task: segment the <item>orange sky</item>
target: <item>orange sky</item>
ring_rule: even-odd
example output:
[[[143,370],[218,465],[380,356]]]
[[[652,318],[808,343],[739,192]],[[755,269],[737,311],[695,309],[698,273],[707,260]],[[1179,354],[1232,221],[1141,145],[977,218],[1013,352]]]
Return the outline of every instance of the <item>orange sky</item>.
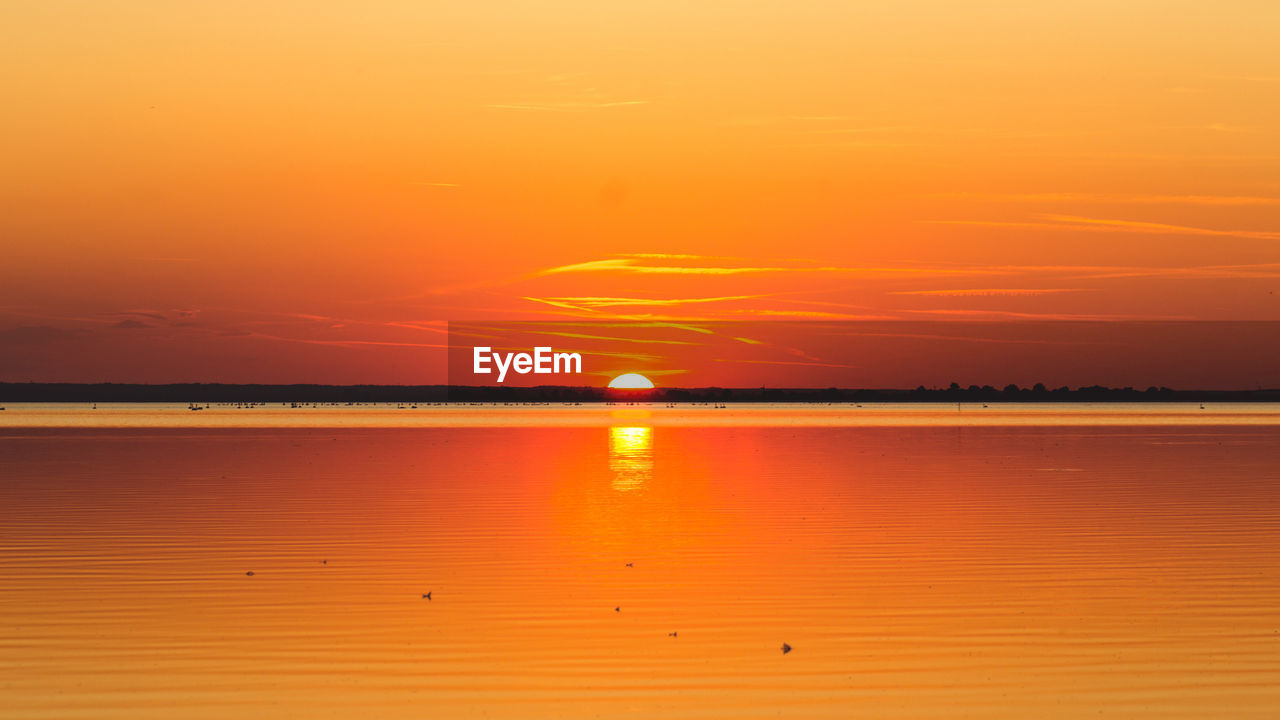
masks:
[[[1273,48],[1280,7],[1270,2],[649,2],[181,2],[112,2],[12,2],[0,7],[0,84],[7,106],[0,118],[0,380],[319,382],[431,382],[439,379],[443,320],[584,318],[779,319],[1280,319],[1280,54]]]

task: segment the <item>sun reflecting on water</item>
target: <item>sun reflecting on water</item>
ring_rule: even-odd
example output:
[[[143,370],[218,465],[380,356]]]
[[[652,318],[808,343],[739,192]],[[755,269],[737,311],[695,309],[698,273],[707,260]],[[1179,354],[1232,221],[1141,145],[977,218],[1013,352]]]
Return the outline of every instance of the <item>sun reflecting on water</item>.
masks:
[[[609,467],[616,474],[611,486],[617,491],[632,491],[641,489],[646,481],[651,478],[653,467],[652,444],[652,429],[648,427],[615,427],[610,427]]]
[[[11,427],[0,434],[0,719],[94,716],[95,720],[232,720],[255,707],[285,708],[290,715],[351,720],[419,720],[425,706],[448,720],[683,716],[890,720],[1087,718],[1275,720],[1280,702],[1280,605],[1280,414],[1238,425],[1159,425],[1168,409],[1067,408],[1041,425],[963,425],[980,412],[900,407],[889,423],[961,416],[950,426],[801,425],[839,416],[821,408],[734,408],[651,409],[652,419],[612,418],[608,408],[530,409],[526,427],[166,427],[132,407],[143,427]],[[222,411],[235,423],[275,423],[266,409],[191,412],[180,406],[173,422],[211,422]],[[482,408],[503,423],[516,414],[500,406]],[[711,426],[746,416],[756,425]]]

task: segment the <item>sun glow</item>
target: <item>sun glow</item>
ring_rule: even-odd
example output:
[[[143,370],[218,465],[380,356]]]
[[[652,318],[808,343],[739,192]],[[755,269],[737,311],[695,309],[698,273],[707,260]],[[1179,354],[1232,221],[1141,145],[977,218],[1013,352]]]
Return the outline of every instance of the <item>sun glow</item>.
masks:
[[[649,379],[642,375],[637,373],[627,373],[615,377],[608,385],[609,388],[618,389],[650,389],[654,388],[654,384]]]

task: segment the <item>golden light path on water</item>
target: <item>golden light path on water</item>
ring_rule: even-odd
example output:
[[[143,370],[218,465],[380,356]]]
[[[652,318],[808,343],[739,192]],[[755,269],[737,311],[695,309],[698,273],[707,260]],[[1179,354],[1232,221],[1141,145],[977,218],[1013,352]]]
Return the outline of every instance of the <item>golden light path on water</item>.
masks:
[[[620,491],[630,491],[640,489],[653,471],[652,448],[652,429],[648,427],[622,427],[616,426],[610,428],[610,467],[615,473],[613,487]]]
[[[1280,415],[1273,406],[1232,407],[1001,409],[999,423],[975,409],[905,407],[846,418],[868,408],[372,408],[338,409],[35,408],[9,405],[0,437],[0,718],[72,717],[142,720],[178,718],[746,718],[1234,718],[1272,720],[1280,702]]]

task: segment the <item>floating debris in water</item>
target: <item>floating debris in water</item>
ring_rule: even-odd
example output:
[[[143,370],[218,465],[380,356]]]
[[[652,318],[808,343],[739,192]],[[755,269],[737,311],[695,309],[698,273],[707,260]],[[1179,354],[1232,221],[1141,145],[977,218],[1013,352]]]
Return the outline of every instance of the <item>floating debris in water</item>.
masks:
[[[618,607],[615,607],[615,612],[620,612],[620,606],[616,606]]]
[[[255,575],[254,571],[247,571],[246,574],[246,576],[253,576]]]
[[[667,634],[670,637],[678,637],[678,632],[672,632]]]
[[[626,563],[625,566],[628,567],[632,567],[634,566],[633,563]]]
[[[788,644],[784,642],[781,649],[784,655],[788,653],[792,650],[792,647]]]

